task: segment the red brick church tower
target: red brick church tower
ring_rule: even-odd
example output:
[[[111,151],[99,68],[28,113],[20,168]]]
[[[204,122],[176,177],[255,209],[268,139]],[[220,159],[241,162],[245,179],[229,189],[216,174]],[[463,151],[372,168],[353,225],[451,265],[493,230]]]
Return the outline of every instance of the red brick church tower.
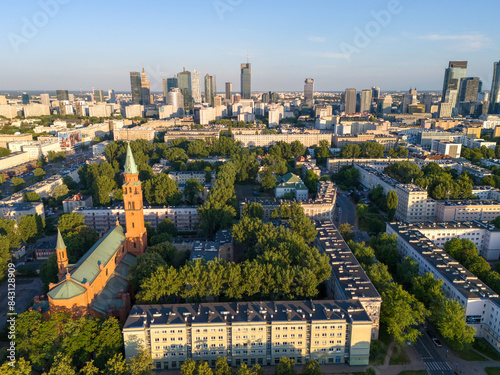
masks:
[[[141,184],[137,167],[129,144],[128,143],[124,171],[123,198],[125,212],[126,226],[126,240],[125,247],[126,251],[136,255],[143,255],[147,246],[147,236],[146,229],[144,225],[143,200]]]

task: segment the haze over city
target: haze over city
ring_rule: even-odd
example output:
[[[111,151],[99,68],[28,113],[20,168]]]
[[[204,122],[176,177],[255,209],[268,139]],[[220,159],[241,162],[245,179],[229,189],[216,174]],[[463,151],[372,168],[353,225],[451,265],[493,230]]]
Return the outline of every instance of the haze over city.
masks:
[[[301,91],[304,77],[314,77],[317,91],[341,91],[347,87],[368,88],[376,85],[385,90],[407,90],[410,86],[422,90],[437,90],[441,88],[443,67],[451,60],[468,60],[470,75],[480,77],[486,87],[491,85],[493,62],[498,60],[499,43],[497,38],[496,21],[500,8],[499,2],[461,0],[452,2],[414,1],[317,1],[306,3],[295,0],[283,2],[228,0],[174,2],[170,1],[90,1],[58,1],[56,6],[46,6],[44,1],[4,2],[0,16],[0,47],[7,58],[3,60],[0,81],[2,90],[53,90],[61,88],[87,92],[92,86],[119,91],[129,90],[128,73],[145,65],[154,92],[161,91],[161,79],[185,69],[215,74],[220,82],[238,81],[240,63],[245,62],[248,56],[253,68],[252,90],[257,91]]]

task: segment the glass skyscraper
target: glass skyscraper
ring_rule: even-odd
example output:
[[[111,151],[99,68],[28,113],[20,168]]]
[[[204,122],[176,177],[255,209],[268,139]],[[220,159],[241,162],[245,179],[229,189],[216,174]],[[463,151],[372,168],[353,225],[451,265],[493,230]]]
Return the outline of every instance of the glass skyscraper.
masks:
[[[68,90],[56,90],[56,96],[58,101],[69,101],[69,95]]]
[[[205,79],[204,84],[205,82],[205,102],[209,104],[213,107],[214,105],[214,99],[216,92],[215,80],[215,76],[211,76],[207,74],[204,79]]]
[[[500,61],[494,63],[494,67],[492,85],[490,97],[490,113],[499,114],[500,112]]]
[[[226,92],[225,97],[227,100],[231,100],[232,96],[232,83],[230,82],[226,82],[225,85]]]
[[[244,99],[251,99],[251,64],[247,62],[248,63],[242,64],[241,65],[241,98]]]
[[[467,61],[449,61],[449,67],[445,71],[442,96],[442,102],[445,102],[446,96],[446,92],[450,90],[459,90],[461,79],[466,77],[467,65]]]
[[[358,91],[354,88],[349,88],[345,90],[345,113],[348,114],[356,113],[357,92]]]
[[[184,101],[184,107],[186,112],[191,111],[193,107],[192,88],[191,72],[184,70],[182,72],[178,73],[177,77],[178,87],[181,91]]]
[[[305,79],[304,88],[304,100],[306,105],[310,107],[312,107],[313,103],[314,89],[314,79],[310,78]]]
[[[192,96],[194,103],[201,103],[201,76],[199,71],[195,70],[194,69],[191,75],[192,92]]]
[[[132,99],[132,104],[141,104],[142,91],[141,82],[141,74],[138,72],[130,72],[131,89]]]

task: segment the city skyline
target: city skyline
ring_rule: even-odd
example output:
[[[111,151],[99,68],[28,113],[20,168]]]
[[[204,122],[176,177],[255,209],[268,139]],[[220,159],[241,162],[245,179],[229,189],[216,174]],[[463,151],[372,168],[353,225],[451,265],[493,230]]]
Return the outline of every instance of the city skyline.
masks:
[[[239,65],[248,59],[253,66],[252,91],[302,91],[304,77],[315,78],[315,91],[342,91],[347,87],[366,88],[379,85],[383,91],[402,91],[414,86],[419,90],[438,90],[442,85],[442,73],[449,60],[469,60],[468,75],[480,77],[486,90],[491,87],[493,64],[499,57],[493,19],[500,5],[483,2],[491,10],[478,21],[471,19],[458,2],[455,7],[427,2],[391,1],[378,1],[352,5],[318,1],[297,13],[294,0],[285,6],[260,2],[229,2],[218,0],[206,3],[198,1],[169,5],[169,13],[189,15],[192,27],[185,29],[182,40],[167,37],[185,21],[185,17],[172,17],[166,24],[160,23],[168,5],[154,3],[155,11],[147,14],[148,22],[141,26],[141,33],[136,33],[127,26],[136,12],[133,2],[108,2],[104,5],[91,1],[81,4],[74,2],[57,2],[57,8],[46,10],[37,2],[20,5],[12,3],[7,5],[2,20],[4,33],[0,45],[9,56],[0,75],[1,90],[53,90],[63,87],[72,91],[89,91],[92,86],[105,90],[127,91],[129,84],[128,72],[137,70],[144,62],[153,93],[162,90],[161,79],[170,77],[186,66],[186,70],[214,74],[223,82],[234,82],[234,91],[239,91]],[[103,28],[88,28],[88,16],[94,22],[102,24]],[[210,38],[204,38],[203,29],[210,25]],[[309,23],[306,32],[299,25],[304,20]],[[414,21],[425,17],[426,27]],[[262,17],[261,10],[265,3],[266,15]],[[274,26],[269,30],[268,24],[272,18]],[[117,18],[107,16],[116,12]],[[63,45],[65,54],[59,53]],[[37,69],[32,69],[35,60]],[[110,33],[111,38],[102,37]]]

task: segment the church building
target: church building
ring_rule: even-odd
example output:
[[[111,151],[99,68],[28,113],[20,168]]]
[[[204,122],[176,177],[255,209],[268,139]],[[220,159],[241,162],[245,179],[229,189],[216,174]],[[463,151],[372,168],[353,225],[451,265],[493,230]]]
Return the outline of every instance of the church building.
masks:
[[[82,257],[76,264],[69,264],[67,254],[66,246],[59,230],[56,247],[59,282],[49,285],[48,297],[50,312],[69,312],[74,316],[90,315],[95,316],[118,316],[123,323],[131,308],[128,279],[130,266],[136,265],[136,257],[144,254],[147,246],[147,235],[144,222],[142,190],[137,167],[130,146],[128,144],[124,169],[123,199],[126,217],[126,230],[117,222],[115,227],[106,232]]]

